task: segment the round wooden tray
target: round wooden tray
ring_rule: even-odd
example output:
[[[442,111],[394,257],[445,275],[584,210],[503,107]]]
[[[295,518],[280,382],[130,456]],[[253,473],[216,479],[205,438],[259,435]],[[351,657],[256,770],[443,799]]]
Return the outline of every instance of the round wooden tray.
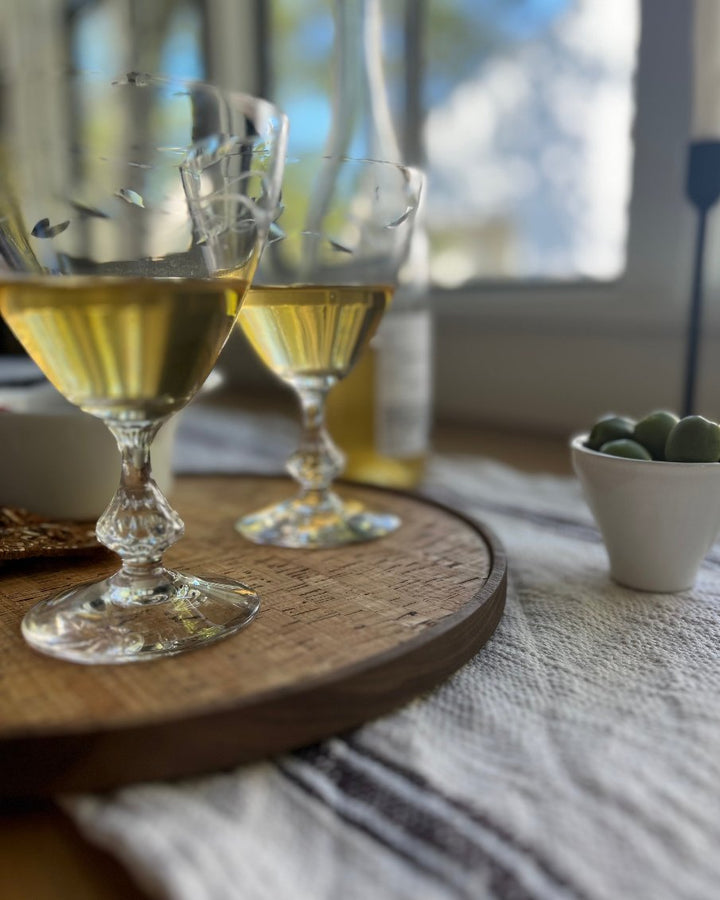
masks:
[[[18,561],[1,565],[0,583],[0,795],[6,797],[104,789],[135,781],[176,777],[220,769],[311,743],[379,716],[442,681],[487,642],[503,613],[507,562],[502,548],[492,533],[442,506],[405,494],[347,485],[342,492],[401,515],[403,528],[381,540],[330,551],[299,551],[259,547],[245,541],[232,528],[238,516],[292,493],[288,480],[277,478],[203,476],[179,478],[171,500],[186,522],[186,536],[168,555],[168,564],[189,572],[237,576],[257,589],[263,604],[257,619],[244,631],[207,648],[168,659],[129,665],[88,667],[44,657],[27,647],[19,632],[20,620],[29,606],[45,593],[109,574],[117,566],[114,556],[102,550],[93,557]]]

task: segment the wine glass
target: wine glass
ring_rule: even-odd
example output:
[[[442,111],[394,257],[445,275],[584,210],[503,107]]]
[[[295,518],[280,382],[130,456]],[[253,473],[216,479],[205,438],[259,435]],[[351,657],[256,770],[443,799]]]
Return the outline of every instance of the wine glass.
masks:
[[[99,582],[73,587],[32,607],[22,622],[23,636],[37,651],[83,663],[116,663],[167,656],[217,640],[250,623],[258,608],[258,597],[247,586],[224,577],[201,577],[164,568],[161,556],[183,533],[183,524],[151,477],[150,446],[161,425],[192,398],[210,372],[234,324],[278,202],[287,127],[285,117],[265,101],[204,84],[158,78],[134,72],[111,79],[82,72],[37,73],[9,80],[0,131],[0,311],[22,344],[49,379],[70,401],[104,421],[117,440],[121,458],[120,486],[97,524],[97,538],[122,558],[120,571]]]
[[[345,460],[325,429],[324,411],[327,394],[350,370],[375,332],[389,303],[408,250],[422,183],[422,174],[412,168],[381,161],[327,156],[287,159],[280,213],[260,261],[256,278],[237,321],[262,362],[298,395],[303,419],[300,445],[285,466],[301,488],[296,496],[238,519],[235,529],[256,543],[298,548],[327,548],[381,537],[395,530],[401,522],[394,514],[366,509],[358,500],[343,500],[331,488],[332,481],[342,470]]]

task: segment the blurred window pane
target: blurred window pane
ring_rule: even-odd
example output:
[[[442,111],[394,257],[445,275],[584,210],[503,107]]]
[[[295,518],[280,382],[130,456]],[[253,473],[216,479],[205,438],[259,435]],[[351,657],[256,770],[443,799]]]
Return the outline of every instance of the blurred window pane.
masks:
[[[280,105],[290,118],[290,138],[292,150],[299,152],[312,152],[321,150],[325,143],[331,120],[334,27],[331,2],[324,0],[272,0],[270,24],[272,99]]]
[[[639,0],[429,0],[426,15],[424,102],[426,107],[424,142],[429,179],[427,219],[431,237],[433,279],[449,288],[474,279],[613,279],[624,272],[632,162],[633,83],[639,33]]]
[[[614,279],[624,273],[632,165],[633,84],[640,26],[639,0],[383,0],[384,25],[383,48],[388,93],[399,132],[407,126],[403,102],[412,53],[420,56],[423,126],[421,145],[428,176],[427,221],[431,240],[433,281],[449,288],[480,279],[517,281],[544,280]],[[271,59],[273,96],[291,116],[291,142],[297,150],[322,149],[330,122],[333,37],[332,3],[327,0],[272,0]],[[409,12],[421,17],[417,46],[408,45],[404,32]],[[418,142],[405,132],[405,146],[417,147]]]
[[[179,77],[203,79],[206,73],[203,5],[201,0],[178,0],[172,3],[119,3],[114,0],[93,0],[68,6],[71,41],[71,57],[77,67],[97,71],[121,72],[129,56],[142,60],[147,71]]]
[[[432,247],[431,273],[436,284],[452,287],[483,279],[511,281],[613,279],[624,273],[632,165],[633,84],[640,24],[639,0],[381,0],[384,18],[383,49],[388,94],[399,135],[414,158],[419,153],[428,172],[427,221]],[[74,5],[73,58],[82,68],[121,67],[131,33],[133,53],[152,70],[203,78],[207,71],[206,55],[220,52],[207,44],[205,4],[200,0],[153,3],[95,0]],[[321,150],[330,125],[333,66],[333,0],[273,0],[267,4],[271,95],[291,116],[291,144],[294,150]],[[405,109],[414,71],[420,72],[421,116],[407,118]],[[421,27],[409,38],[408,23],[412,18]],[[422,130],[420,143],[407,129]]]

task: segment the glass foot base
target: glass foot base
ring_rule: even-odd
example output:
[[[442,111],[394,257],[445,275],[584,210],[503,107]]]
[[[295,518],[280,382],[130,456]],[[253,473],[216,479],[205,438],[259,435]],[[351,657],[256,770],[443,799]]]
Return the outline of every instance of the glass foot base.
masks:
[[[335,494],[318,502],[306,497],[293,499],[282,502],[241,518],[235,524],[236,530],[246,538],[258,544],[279,546],[289,548],[326,549],[375,539],[391,533],[397,529],[402,522],[395,514],[370,512],[361,503],[354,501],[342,501]]]
[[[260,607],[257,595],[243,584],[221,577],[204,579],[163,569],[161,574],[143,580],[127,578],[122,572],[102,581],[75,587],[35,605],[22,620],[22,632],[25,639],[33,648],[45,654],[84,664],[116,664],[169,656],[209,644],[234,633],[251,622]]]

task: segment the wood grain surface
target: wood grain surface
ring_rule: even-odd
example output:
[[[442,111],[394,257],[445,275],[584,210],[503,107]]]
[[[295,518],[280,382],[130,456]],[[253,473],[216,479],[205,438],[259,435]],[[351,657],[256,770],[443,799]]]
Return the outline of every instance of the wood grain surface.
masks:
[[[232,529],[236,517],[287,495],[292,489],[285,479],[203,476],[179,479],[171,500],[186,522],[186,537],[168,554],[167,563],[183,571],[239,577],[258,591],[263,604],[258,618],[246,630],[211,647],[169,659],[128,665],[87,667],[43,657],[26,646],[19,633],[20,620],[30,605],[46,593],[109,574],[117,565],[111,553],[85,558],[5,562],[0,571],[0,795],[7,797],[102,789],[133,781],[173,777],[214,770],[307,744],[374,718],[437,684],[486,643],[501,617],[505,594],[506,563],[503,549],[491,533],[449,510],[412,496],[355,486],[342,489],[376,508],[388,509],[402,516],[403,528],[382,540],[329,551],[298,551],[259,547],[245,541]]]

